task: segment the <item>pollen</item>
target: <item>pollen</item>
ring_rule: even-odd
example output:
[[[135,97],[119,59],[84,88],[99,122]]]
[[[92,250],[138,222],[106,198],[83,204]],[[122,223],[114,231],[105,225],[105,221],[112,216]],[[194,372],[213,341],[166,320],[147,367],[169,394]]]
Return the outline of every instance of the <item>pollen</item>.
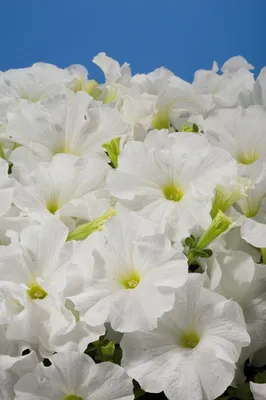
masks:
[[[127,288],[132,289],[133,289],[138,285],[139,281],[137,280],[131,280],[127,282]]]
[[[200,340],[200,337],[198,333],[194,330],[190,330],[182,333],[179,339],[179,344],[184,348],[190,349],[194,349],[198,344]]]
[[[163,193],[166,199],[170,201],[178,202],[182,199],[183,195],[183,191],[175,186],[176,185],[168,185],[163,188]]]
[[[67,395],[64,397],[64,400],[83,400],[83,399],[82,397],[71,394]]]
[[[41,300],[45,298],[48,294],[41,286],[36,283],[32,283],[34,284],[29,285],[29,290],[28,288],[27,293],[32,300]]]

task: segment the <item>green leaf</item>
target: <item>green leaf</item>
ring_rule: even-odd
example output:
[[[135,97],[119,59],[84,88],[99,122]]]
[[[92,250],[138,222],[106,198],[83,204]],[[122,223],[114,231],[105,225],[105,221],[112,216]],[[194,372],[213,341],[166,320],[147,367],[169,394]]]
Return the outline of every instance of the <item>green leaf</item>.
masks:
[[[120,346],[118,345],[116,345],[114,355],[112,361],[114,363],[119,365],[121,364],[122,354],[122,350]]]
[[[0,157],[5,160],[6,159],[2,144],[0,142]]]
[[[199,249],[196,247],[190,247],[187,257],[189,266],[190,266],[194,263],[197,258],[209,258],[211,257],[213,253],[211,249]],[[194,240],[193,246],[197,246],[196,240],[195,242]]]
[[[8,172],[8,174],[11,174],[12,172],[13,163],[9,163]]]
[[[213,251],[210,249],[205,249],[203,250],[205,254],[205,257],[203,258],[209,258],[213,255]]]
[[[85,354],[89,355],[90,357],[94,359],[97,354],[97,347],[94,343],[90,343],[87,347],[86,351],[85,349]]]
[[[227,390],[229,397],[229,398],[235,396],[236,390],[236,388],[231,387],[230,386]]]
[[[134,389],[134,393],[135,397],[133,398],[137,399],[145,394],[146,392],[139,387],[135,388]]]
[[[229,387],[228,389],[229,399],[232,397],[237,398],[241,400],[253,400],[253,396],[250,390],[249,382],[247,382],[243,384],[236,388]]]
[[[236,389],[236,397],[237,397],[242,400],[253,400],[253,396],[250,390],[250,387],[248,382],[240,386]]]
[[[230,396],[225,395],[227,396],[222,396],[217,399],[218,400],[230,400]]]
[[[184,242],[186,246],[191,247],[193,246],[194,242],[194,241],[191,237],[187,237],[185,240],[185,242]]]
[[[199,132],[199,128],[197,124],[193,123],[192,130],[193,128],[193,132],[198,133]]]
[[[112,341],[111,341],[105,345],[100,347],[101,356],[101,360],[104,361],[112,361],[115,350],[115,343]]]
[[[196,257],[204,258],[208,258],[212,256],[212,250],[208,249],[205,249],[201,250],[196,248],[192,248],[191,251],[194,256],[194,257],[198,258]]]
[[[104,143],[102,146],[107,152],[108,155],[115,169],[118,165],[118,158],[120,154],[120,142],[121,138],[119,137],[114,139],[109,142]]]
[[[15,149],[22,146],[21,144],[16,143],[15,142],[12,150],[16,150]]]
[[[254,382],[257,383],[262,384],[266,383],[266,371],[259,373],[254,377]]]
[[[181,131],[186,132],[198,133],[199,131],[199,126],[198,128],[197,124],[193,123],[192,127],[188,125],[184,124],[181,129]]]

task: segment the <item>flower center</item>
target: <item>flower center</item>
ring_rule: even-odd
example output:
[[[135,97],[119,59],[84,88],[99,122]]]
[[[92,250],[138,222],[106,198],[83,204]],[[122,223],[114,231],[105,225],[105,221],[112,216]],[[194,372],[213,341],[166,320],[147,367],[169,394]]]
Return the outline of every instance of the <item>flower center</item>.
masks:
[[[36,283],[32,283],[34,284],[29,285],[29,289],[27,291],[28,294],[31,299],[34,300],[38,299],[41,300],[45,298],[48,294],[41,286]]]
[[[139,281],[137,280],[133,280],[135,279],[128,281],[126,284],[127,288],[132,289],[136,287],[138,285]]]
[[[54,197],[52,198],[51,199],[47,201],[46,206],[49,212],[53,214],[57,213],[55,212],[60,209],[60,204],[58,200]]]
[[[247,165],[253,164],[253,163],[259,159],[259,154],[257,152],[253,151],[254,152],[246,153],[240,153],[237,157],[237,161],[242,164]]]
[[[70,395],[66,395],[64,398],[64,400],[83,400],[83,399],[82,397],[71,394]]]
[[[188,331],[183,332],[179,339],[179,342],[182,347],[190,349],[194,349],[198,344],[200,340],[200,336],[199,335],[196,331],[192,330]]]
[[[163,192],[166,199],[170,201],[174,201],[177,202],[181,200],[183,196],[183,194],[182,190],[178,188],[174,185],[168,185],[164,187]]]
[[[133,270],[130,274],[121,278],[120,279],[120,283],[127,289],[135,289],[138,285],[140,281],[140,276],[134,271]]]
[[[159,130],[164,129],[168,129],[169,127],[169,112],[167,111],[165,112],[157,112],[153,117],[152,124],[154,128]]]
[[[78,151],[72,150],[70,146],[68,146],[65,144],[61,145],[59,145],[53,149],[53,155],[65,153],[63,154],[70,154],[79,156],[80,155]]]

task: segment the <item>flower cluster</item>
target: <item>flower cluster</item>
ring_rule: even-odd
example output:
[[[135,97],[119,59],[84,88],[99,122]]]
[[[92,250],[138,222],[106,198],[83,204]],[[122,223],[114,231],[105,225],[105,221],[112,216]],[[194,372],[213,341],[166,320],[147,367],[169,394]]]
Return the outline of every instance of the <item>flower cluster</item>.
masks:
[[[219,69],[215,62],[211,70],[198,70],[192,83],[185,82],[164,67],[147,74],[132,75],[128,63],[121,65],[101,52],[93,60],[105,74],[104,84],[88,79],[88,71],[78,64],[62,69],[40,62],[28,68],[10,70],[0,74],[0,398],[6,400],[116,400],[129,400],[163,392],[169,400],[206,400],[240,398],[266,399],[266,142],[266,67],[255,80],[250,63],[240,56],[231,58]]]

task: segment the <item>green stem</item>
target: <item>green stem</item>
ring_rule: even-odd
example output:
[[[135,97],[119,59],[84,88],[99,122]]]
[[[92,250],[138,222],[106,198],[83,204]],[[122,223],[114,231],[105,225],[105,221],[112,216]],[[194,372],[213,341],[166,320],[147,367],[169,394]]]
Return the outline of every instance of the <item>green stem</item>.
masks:
[[[266,266],[266,248],[261,248],[260,251],[261,249],[262,259],[262,264],[265,264]]]

